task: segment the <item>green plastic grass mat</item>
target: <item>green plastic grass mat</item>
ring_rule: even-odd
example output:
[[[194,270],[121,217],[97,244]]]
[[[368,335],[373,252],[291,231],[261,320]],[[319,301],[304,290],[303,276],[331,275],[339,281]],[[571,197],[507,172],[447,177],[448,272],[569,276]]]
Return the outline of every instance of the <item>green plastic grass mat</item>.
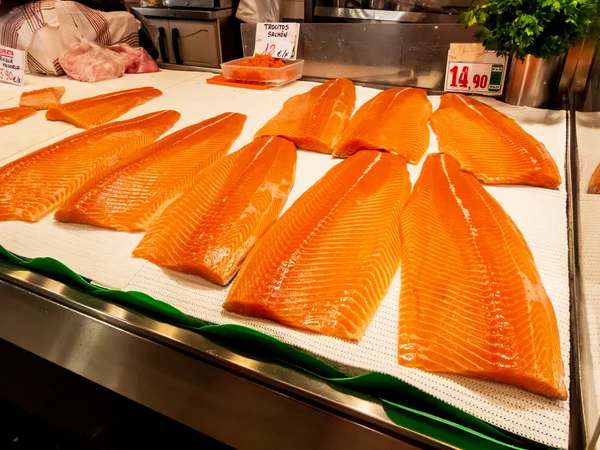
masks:
[[[334,388],[359,392],[381,400],[390,419],[401,426],[459,448],[470,449],[546,449],[550,447],[526,439],[495,427],[416,388],[391,376],[373,372],[354,377],[348,377],[337,369],[316,357],[270,336],[247,327],[236,325],[212,325],[187,315],[166,303],[139,292],[110,290],[95,286],[58,261],[50,258],[23,259],[0,246],[0,258],[24,268],[61,282],[81,291],[92,294],[134,311],[140,312],[152,318],[194,331],[218,343],[257,359],[275,362],[303,371],[326,381]]]

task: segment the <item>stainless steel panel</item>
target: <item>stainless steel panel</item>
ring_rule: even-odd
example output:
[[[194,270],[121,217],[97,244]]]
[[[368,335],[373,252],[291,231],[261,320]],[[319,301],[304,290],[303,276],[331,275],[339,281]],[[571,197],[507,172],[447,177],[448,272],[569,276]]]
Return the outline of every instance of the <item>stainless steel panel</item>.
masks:
[[[459,18],[459,14],[426,13],[420,12],[385,10],[388,6],[381,0],[375,0],[383,2],[376,4],[382,7],[375,9],[363,9],[341,8],[317,6],[314,11],[314,17],[321,17],[362,21],[400,22],[411,23],[457,23]]]
[[[300,30],[298,57],[305,60],[304,69],[304,77],[327,78],[347,77],[356,82],[383,85],[409,85],[437,91],[443,91],[447,56],[450,42],[476,42],[472,31],[459,24],[405,24],[391,23],[381,24],[339,23],[335,24],[311,23],[301,25]],[[242,42],[245,56],[253,55],[256,25],[242,24]]]
[[[299,448],[350,449],[380,448],[385,449],[428,447],[445,448],[449,447],[397,425],[390,421],[380,403],[369,397],[352,394],[340,387],[334,388],[325,382],[279,365],[250,359],[226,349],[195,333],[153,320],[97,298],[74,290],[60,283],[0,262],[0,337],[14,344],[236,448],[261,449]]]
[[[167,7],[174,8],[228,8],[232,7],[232,0],[163,0],[163,5]]]
[[[579,229],[578,163],[577,156],[577,146],[575,109],[572,95],[563,95],[561,107],[566,110],[567,126],[566,141],[566,162],[567,218],[569,256],[568,260],[569,264],[570,329],[570,371],[569,404],[570,408],[569,449],[578,449],[584,446],[586,432],[583,415],[583,397],[581,387],[581,308],[581,294],[578,247]]]
[[[174,56],[171,61],[178,64],[210,67],[214,68],[218,68],[221,62],[221,57],[219,41],[219,31],[217,22],[205,22],[195,21],[170,19],[169,23],[171,31],[171,38]]]
[[[195,20],[216,20],[222,18],[233,16],[233,12],[232,8],[216,10],[181,9],[164,8],[142,7],[134,7],[132,9],[148,18],[182,19]]]

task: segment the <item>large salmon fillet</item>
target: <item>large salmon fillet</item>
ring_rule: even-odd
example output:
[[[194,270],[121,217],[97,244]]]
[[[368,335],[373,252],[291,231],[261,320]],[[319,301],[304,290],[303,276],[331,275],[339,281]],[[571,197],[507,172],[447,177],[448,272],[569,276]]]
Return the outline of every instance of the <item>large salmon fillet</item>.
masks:
[[[246,115],[235,113],[225,113],[173,133],[139,151],[142,158],[123,168],[110,174],[82,194],[71,198],[54,214],[58,221],[80,223],[119,230],[132,231],[146,230],[150,222],[159,215],[170,202],[194,185],[201,175],[203,169],[226,154],[241,132],[246,119]]]
[[[162,95],[161,91],[152,87],[141,87],[143,88],[130,89],[83,99],[59,105],[60,106],[50,107],[46,113],[46,119],[53,121],[63,121],[71,123],[80,128],[88,129],[108,122],[126,113],[135,107],[143,104],[150,100]]]
[[[410,164],[417,164],[428,149],[430,136],[428,122],[432,111],[432,107],[424,90],[415,88],[400,87],[383,91],[358,109],[345,129],[334,150],[333,155],[343,157],[349,156],[362,149],[385,150],[403,156]]]
[[[556,188],[561,184],[561,178],[557,166],[543,144],[527,133],[513,120],[493,108],[462,94],[446,94],[441,96],[441,105],[433,114],[430,122],[438,140],[439,150],[454,157],[459,163],[462,169],[468,171],[486,184],[519,184],[550,188]]]
[[[7,125],[13,124],[33,115],[36,113],[36,109],[29,107],[14,107],[0,110],[0,127]]]
[[[567,398],[557,322],[553,307],[543,286],[530,249],[517,227],[505,211],[472,175],[461,170],[457,162],[449,156],[437,153],[427,157],[418,180],[402,214],[402,278],[399,326],[399,364],[428,371],[461,375],[512,384],[532,392],[563,400]]]
[[[254,244],[278,217],[292,187],[295,177],[296,147],[285,139],[274,137],[257,139],[240,150],[220,159],[204,171],[199,181],[187,192],[171,204],[159,218],[153,223],[133,254],[164,267],[198,275],[216,284],[225,285],[235,276],[241,263]]]
[[[57,87],[51,87],[22,93],[20,99],[20,106],[27,107],[31,107],[37,110],[46,110],[51,107],[59,105],[62,97],[65,92],[65,88],[61,86]]]
[[[139,157],[137,150],[152,142],[171,127],[181,116],[177,111],[160,111],[124,121],[111,123],[74,135],[29,154],[5,166],[0,168],[0,221],[17,220],[36,222],[67,201],[70,196],[90,187],[112,171],[132,162]]]
[[[588,185],[588,193],[593,194],[599,194],[600,192],[600,164],[599,164],[594,171]]]
[[[284,104],[282,109],[276,116],[271,119],[256,133],[255,137],[274,136],[280,136],[292,141],[298,148],[325,153],[332,153],[333,148],[340,137],[354,109],[356,101],[356,95],[355,88],[352,82],[346,79],[336,79],[317,86],[306,93],[289,98]]]
[[[401,209],[410,192],[411,186],[406,163],[402,157],[388,153],[362,150],[336,166],[300,197],[272,227],[250,253],[231,289],[224,306],[227,310],[249,316],[273,320],[289,327],[315,332],[351,341],[360,340],[385,294],[400,263],[400,227]]]

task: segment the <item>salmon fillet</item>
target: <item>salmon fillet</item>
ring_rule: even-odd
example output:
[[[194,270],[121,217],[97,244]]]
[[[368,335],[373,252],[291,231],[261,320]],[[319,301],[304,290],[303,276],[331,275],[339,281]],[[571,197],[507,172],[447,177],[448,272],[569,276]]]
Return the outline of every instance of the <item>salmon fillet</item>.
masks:
[[[334,146],[341,135],[354,109],[356,100],[355,88],[352,82],[346,79],[336,79],[317,86],[306,93],[289,98],[284,104],[282,110],[270,120],[256,133],[255,137],[274,136],[280,136],[292,141],[298,148],[324,153],[332,153]]]
[[[33,115],[36,113],[36,109],[29,107],[14,107],[0,110],[0,127],[7,125],[13,124]]]
[[[599,194],[600,192],[600,164],[599,164],[593,173],[588,186],[588,193],[593,194]]]
[[[37,110],[45,110],[51,107],[59,105],[62,97],[65,92],[65,88],[61,86],[57,87],[51,87],[22,93],[20,99],[20,106],[25,107],[31,107]]]
[[[275,137],[257,139],[240,150],[220,159],[204,171],[199,181],[187,192],[171,204],[159,218],[153,223],[133,254],[164,267],[198,275],[216,284],[225,285],[235,276],[241,263],[256,241],[278,217],[292,187],[295,175],[296,149],[292,143],[284,139]]]
[[[198,180],[203,169],[226,154],[241,132],[246,119],[246,115],[235,113],[225,113],[173,133],[139,151],[140,159],[118,171],[114,171],[81,195],[72,197],[54,214],[57,221],[81,223],[119,230],[134,231],[146,230],[150,222],[159,215],[170,202],[194,185]]]
[[[441,106],[432,114],[431,125],[438,139],[439,150],[455,158],[463,169],[473,174],[480,180],[488,184],[519,184],[550,188],[556,188],[561,184],[561,178],[557,166],[543,144],[527,133],[513,120],[493,108],[462,94],[446,94],[441,96]]]
[[[400,87],[383,91],[362,106],[358,110],[350,120],[333,152],[333,156],[347,157],[362,149],[385,150],[403,156],[410,164],[417,164],[428,149],[430,136],[428,122],[432,111],[432,107],[424,90],[415,88]]]
[[[244,315],[272,320],[293,328],[315,332],[355,342],[360,340],[385,294],[400,263],[400,227],[401,209],[410,192],[411,186],[405,160],[401,156],[375,151],[360,151],[336,166],[300,197],[270,229],[248,256],[224,304],[225,309]]]
[[[505,211],[472,175],[460,170],[458,163],[450,156],[437,153],[427,157],[418,180],[402,214],[402,283],[400,299],[399,338],[399,364],[432,372],[456,374],[511,384],[535,393],[563,400],[567,398],[557,322],[553,307],[543,286],[530,249],[517,227]]]
[[[67,103],[57,106],[49,108],[46,114],[46,119],[53,121],[64,121],[72,124],[80,128],[88,129],[108,122],[126,113],[135,107],[143,104],[150,100],[163,95],[161,91],[152,87],[144,87],[135,89],[125,90],[83,99]]]
[[[152,142],[171,127],[181,116],[175,111],[160,111],[124,121],[112,123],[74,135],[29,154],[5,166],[0,168],[0,221],[17,220],[36,222],[64,203],[72,195],[77,195],[80,189],[88,189],[109,173],[122,167],[138,158],[137,150]]]

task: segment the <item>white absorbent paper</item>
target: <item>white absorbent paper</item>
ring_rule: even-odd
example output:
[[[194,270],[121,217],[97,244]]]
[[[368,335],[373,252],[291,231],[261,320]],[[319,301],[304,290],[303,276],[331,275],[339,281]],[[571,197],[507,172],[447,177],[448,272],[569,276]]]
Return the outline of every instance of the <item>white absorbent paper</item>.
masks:
[[[588,433],[592,433],[594,427],[600,417],[600,219],[600,194],[587,194],[589,182],[595,169],[600,163],[600,113],[577,113],[578,172],[579,178],[579,253],[581,288],[579,310],[581,337],[581,356],[582,378],[581,382],[584,395],[584,411],[587,421]]]
[[[226,312],[221,308],[229,289],[213,285],[197,277],[159,268],[151,263],[131,257],[130,253],[142,237],[141,233],[124,233],[71,224],[58,224],[49,217],[35,224],[16,222],[0,223],[0,245],[25,257],[48,256],[56,258],[74,270],[103,286],[144,292],[177,308],[194,317],[217,324],[234,323],[257,329],[342,366],[389,374],[407,382],[440,399],[490,423],[527,438],[553,446],[566,448],[568,444],[569,403],[552,400],[506,385],[454,376],[441,376],[399,366],[397,362],[398,305],[400,289],[400,272],[396,276],[388,292],[360,343],[356,344],[325,336],[292,330],[268,321],[247,318]],[[557,190],[526,187],[487,187],[488,191],[499,201],[520,228],[530,247],[557,316],[566,375],[565,383],[569,386],[569,286],[566,202],[564,178],[566,131],[565,112],[511,107],[490,99],[482,99],[519,122],[524,129],[546,145],[561,170],[563,182]],[[314,87],[315,83],[299,82],[278,90],[258,91],[205,84],[205,76],[197,73],[173,84],[168,81],[173,72],[163,71],[148,79],[147,85],[154,85],[164,91],[163,96],[131,111],[126,118],[161,109],[177,109],[183,116],[172,131],[227,111],[244,113],[249,117],[242,133],[231,149],[236,150],[251,141],[255,132],[280,109],[285,99]],[[295,184],[287,203],[286,208],[332,167],[342,161],[321,154],[299,150]],[[357,87],[357,107],[378,93],[375,89]],[[33,150],[29,142],[18,153],[6,156],[2,164]],[[413,186],[422,166],[409,166]],[[435,135],[431,132],[430,153],[438,151]],[[101,83],[108,91],[121,88],[112,82]],[[49,139],[57,140],[56,135],[40,135],[39,142]],[[430,97],[434,110],[439,106],[439,97]],[[76,97],[76,86],[70,93]]]

